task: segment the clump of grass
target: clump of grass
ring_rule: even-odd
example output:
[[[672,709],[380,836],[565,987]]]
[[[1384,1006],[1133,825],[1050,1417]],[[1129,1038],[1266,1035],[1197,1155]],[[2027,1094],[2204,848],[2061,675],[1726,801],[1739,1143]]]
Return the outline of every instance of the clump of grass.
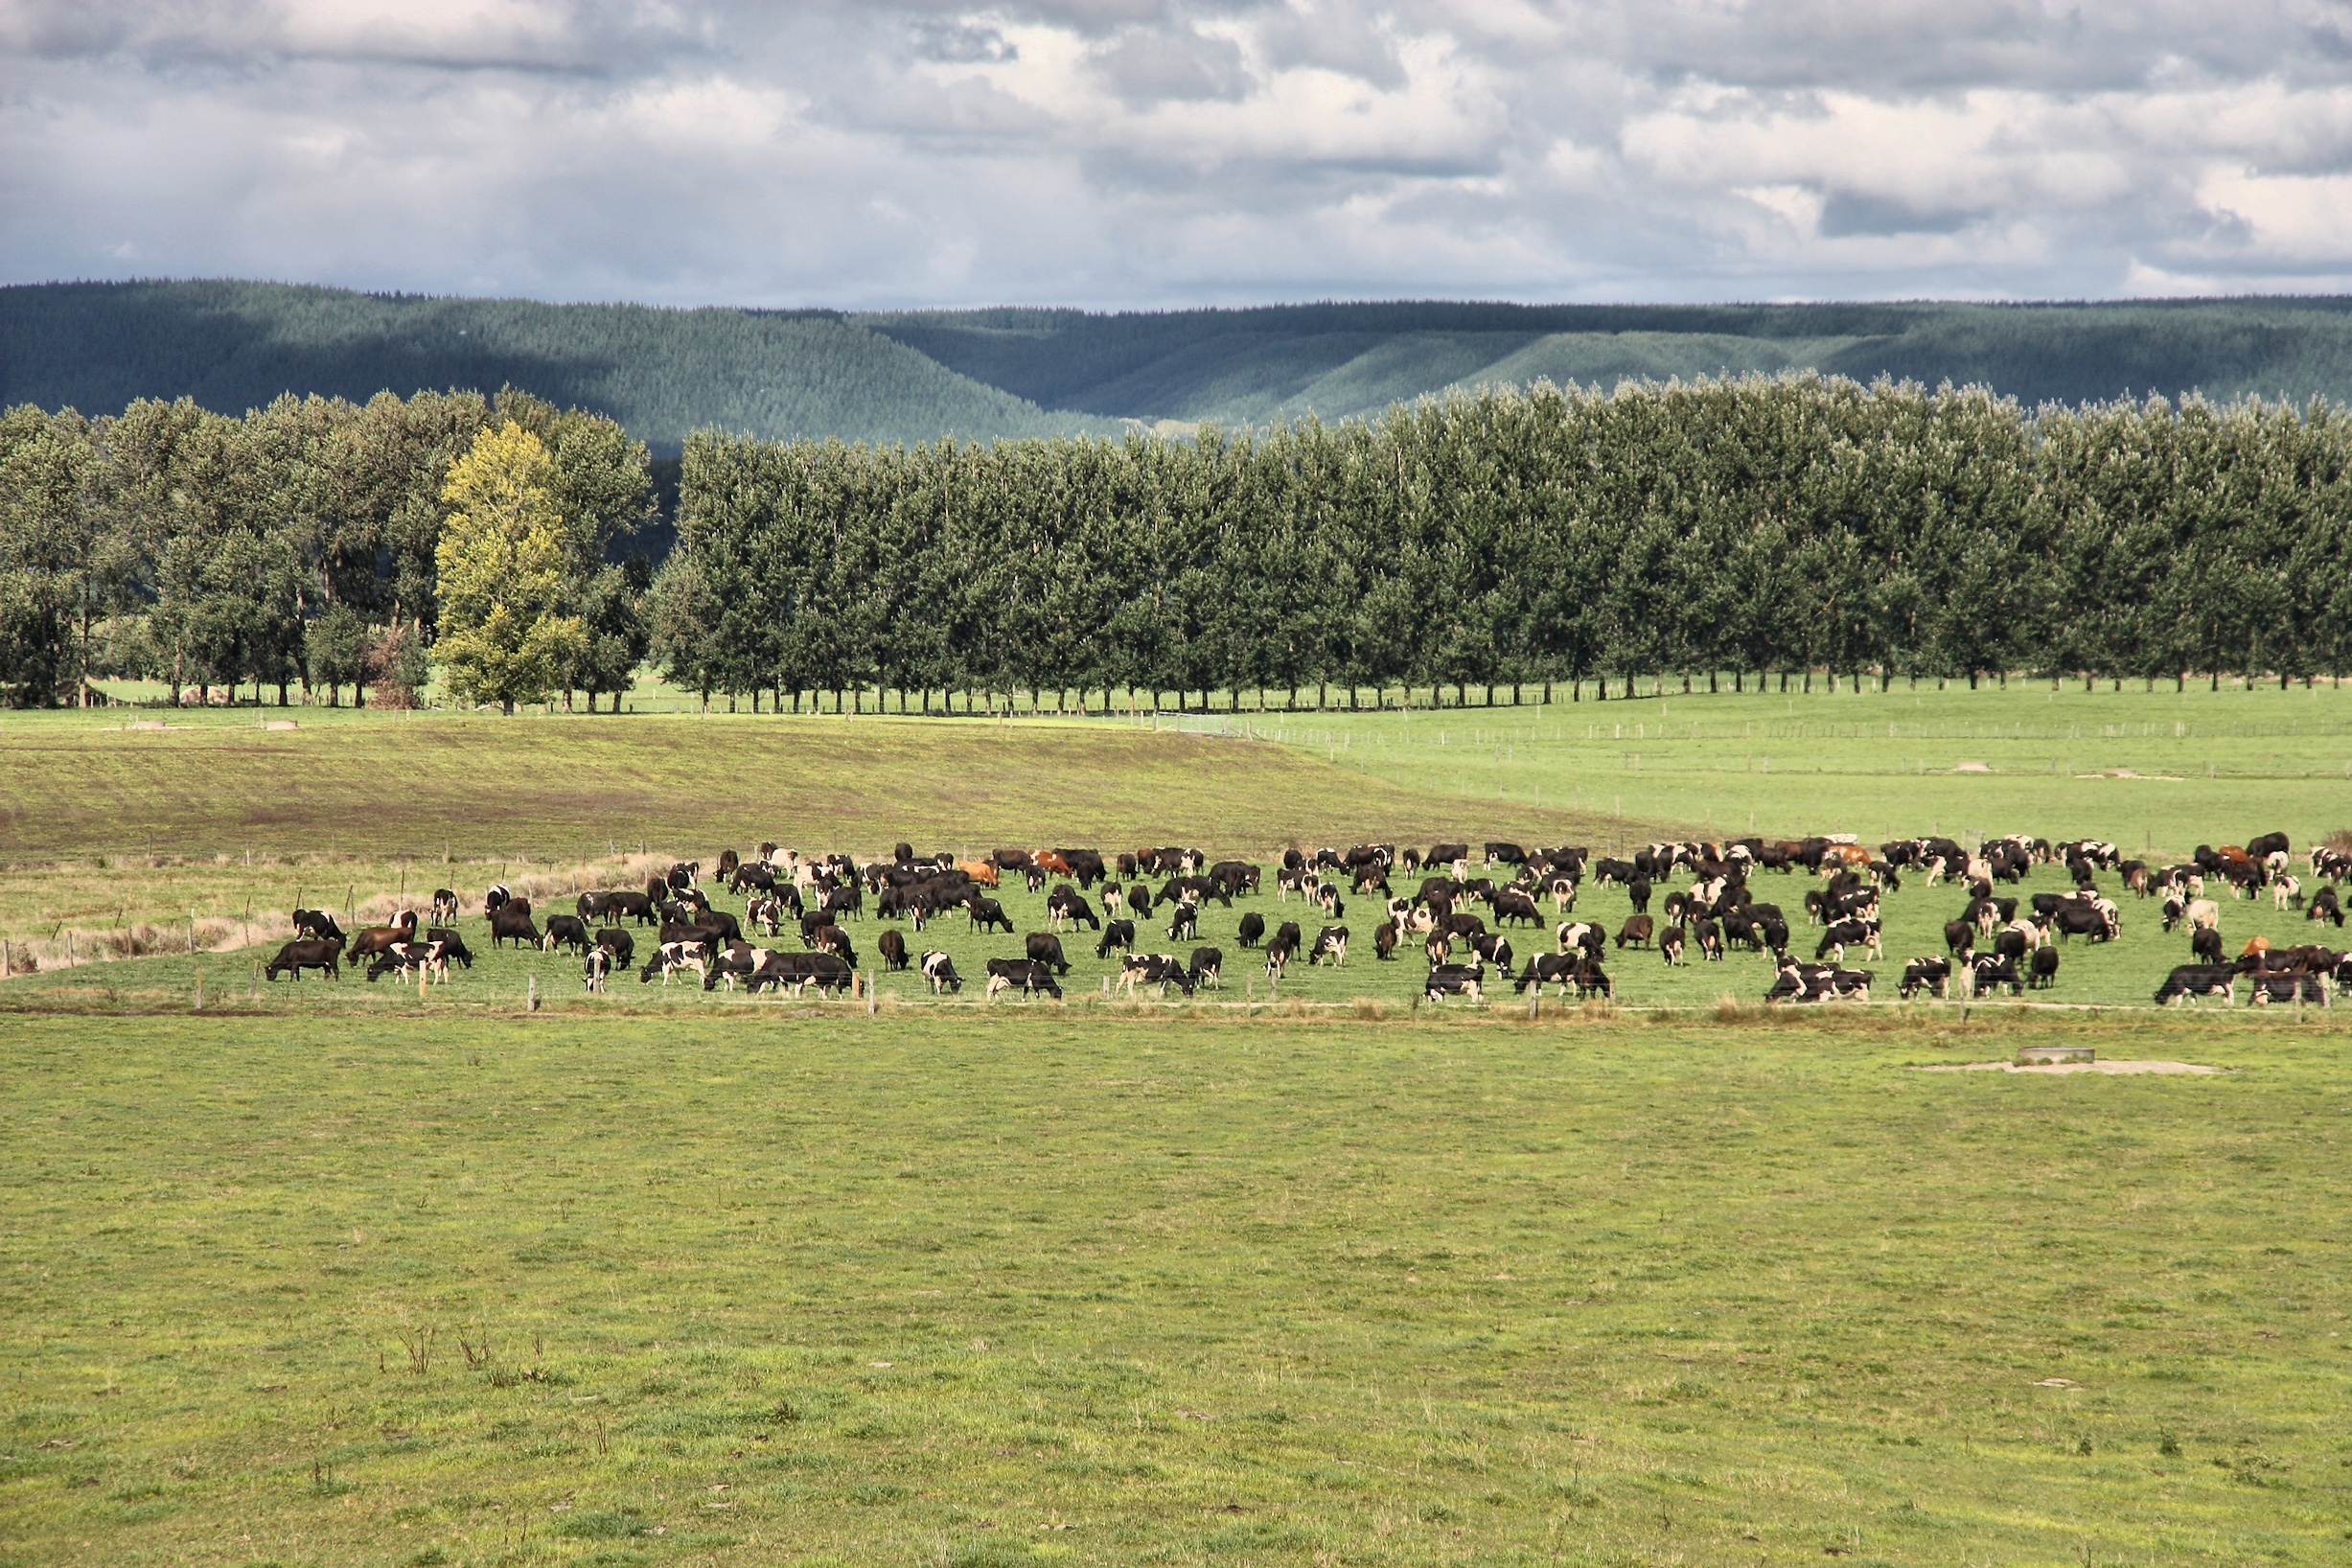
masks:
[[[1378,1021],[1386,1016],[1385,1008],[1378,999],[1364,997],[1356,997],[1351,1003],[1351,1013],[1355,1019],[1367,1021]]]

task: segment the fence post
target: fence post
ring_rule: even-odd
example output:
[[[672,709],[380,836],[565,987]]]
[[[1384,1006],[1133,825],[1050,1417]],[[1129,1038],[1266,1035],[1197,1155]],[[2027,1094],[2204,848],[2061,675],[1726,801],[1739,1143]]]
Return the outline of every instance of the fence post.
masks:
[[[249,1000],[258,1000],[258,989],[261,978],[262,964],[257,960],[252,963],[249,980]]]
[[[200,969],[195,972],[195,1009],[201,1011],[204,1005],[203,985],[203,975]]]
[[[877,973],[868,971],[865,980],[866,1013],[870,1017],[878,1015],[878,992],[876,986]]]
[[[536,1012],[540,1006],[536,972],[529,977],[526,994],[527,1010]]]

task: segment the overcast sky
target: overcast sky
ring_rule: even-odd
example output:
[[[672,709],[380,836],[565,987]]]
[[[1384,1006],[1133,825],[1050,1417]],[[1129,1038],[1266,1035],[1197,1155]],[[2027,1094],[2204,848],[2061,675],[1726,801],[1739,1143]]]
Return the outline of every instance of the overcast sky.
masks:
[[[591,0],[0,0],[0,278],[246,276],[392,289],[662,302],[865,307],[1033,303],[1117,307],[1411,296],[1580,300],[2062,297],[2352,289],[2352,5],[2330,0],[1757,0],[1173,3],[1110,0],[1000,7]]]

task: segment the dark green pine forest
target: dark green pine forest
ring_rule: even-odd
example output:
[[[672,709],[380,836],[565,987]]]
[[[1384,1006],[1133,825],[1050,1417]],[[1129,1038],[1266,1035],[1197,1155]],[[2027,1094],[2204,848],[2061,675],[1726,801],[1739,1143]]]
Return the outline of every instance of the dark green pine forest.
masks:
[[[1792,371],[1986,386],[2027,406],[2165,396],[2352,401],[2352,298],[2025,305],[1536,306],[1417,302],[1108,313],[1029,309],[872,313],[664,308],[424,297],[238,281],[39,285],[0,288],[0,404],[114,413],[138,399],[190,399],[211,411],[237,416],[290,392],[363,401],[378,391],[517,389],[609,417],[664,457],[701,428],[770,440],[824,439],[891,443],[1115,433],[1137,425],[1263,427],[1311,415],[1327,422],[1366,416],[1430,393],[1540,380],[1610,389],[1620,382]]]

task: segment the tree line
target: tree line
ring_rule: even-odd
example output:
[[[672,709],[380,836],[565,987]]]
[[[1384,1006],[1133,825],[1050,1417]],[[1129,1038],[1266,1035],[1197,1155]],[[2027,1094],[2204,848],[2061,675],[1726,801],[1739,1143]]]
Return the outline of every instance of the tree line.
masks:
[[[907,692],[1214,692],[1454,686],[1568,682],[1571,696],[1655,677],[1948,679],[2027,672],[2183,680],[2193,673],[2340,674],[2352,659],[2352,427],[2333,404],[2124,403],[2027,410],[1987,392],[1807,376],[1625,386],[1610,394],[1540,384],[1402,405],[1376,423],[1296,423],[1251,434],[1202,427],[1197,440],[1065,440],[887,448],[695,436],[684,450],[676,547],[654,588],[654,644],[672,678],[704,693]]]
[[[448,575],[453,533],[485,557],[499,548],[465,528],[469,515],[505,509],[488,530],[539,528],[531,572],[509,571],[534,624],[552,615],[557,646],[542,646],[528,692],[494,682],[468,693],[483,701],[537,700],[551,691],[611,693],[626,689],[646,653],[647,562],[608,558],[655,514],[647,452],[610,419],[554,406],[511,389],[491,399],[471,393],[381,394],[364,403],[288,396],[239,420],[209,412],[189,400],[134,402],[118,417],[17,406],[0,416],[0,697],[18,706],[84,701],[94,679],[150,678],[168,681],[174,701],[247,684],[287,703],[289,685],[334,703],[373,688],[379,702],[412,703],[436,659],[448,667],[451,589],[470,627],[488,616],[491,603]],[[487,472],[519,467],[523,499]],[[496,636],[477,649],[495,657]]]
[[[1613,695],[1642,680],[1971,679],[2026,671],[2120,679],[2341,675],[2352,661],[2352,426],[2335,405],[2150,401],[2027,410],[1985,391],[1791,375],[1587,391],[1541,384],[1400,405],[1379,421],[1152,437],[877,446],[695,435],[682,453],[674,547],[659,569],[609,558],[655,511],[646,453],[610,420],[508,394],[283,400],[240,421],[155,402],[100,420],[21,406],[0,418],[0,686],[18,704],[73,700],[84,677],[142,673],[192,687],[415,690],[431,659],[460,701],[503,703],[621,691],[643,661],[693,692],[798,706],[805,693],[890,690],[924,706],[971,694],[1209,693],[1485,687]]]

